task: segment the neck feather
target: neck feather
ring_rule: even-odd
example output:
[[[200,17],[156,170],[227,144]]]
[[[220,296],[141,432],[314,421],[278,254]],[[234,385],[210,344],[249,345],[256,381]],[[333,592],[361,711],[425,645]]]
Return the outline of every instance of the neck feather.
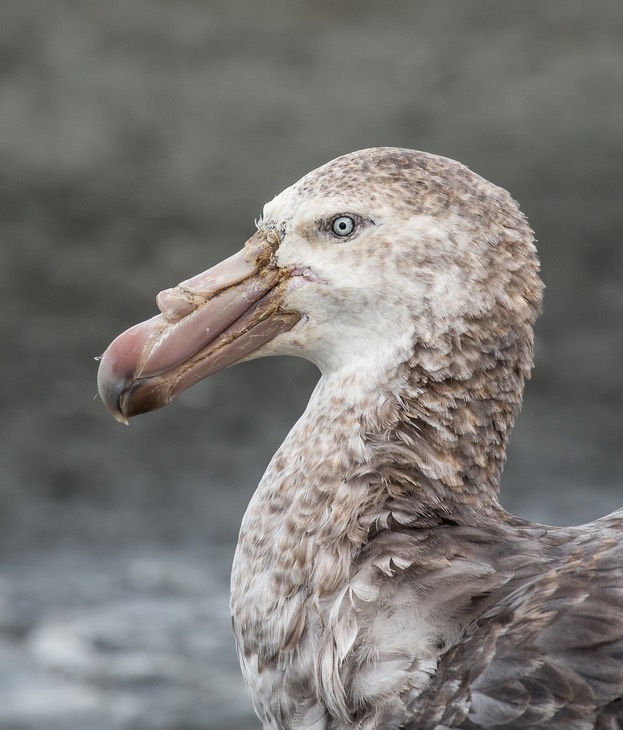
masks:
[[[500,511],[497,496],[506,454],[508,438],[521,404],[524,382],[529,372],[532,359],[532,343],[513,336],[484,343],[466,334],[448,340],[442,348],[416,348],[409,361],[402,364],[389,381],[394,383],[383,411],[368,415],[369,427],[365,436],[371,458],[368,464],[371,491],[382,504],[379,528],[385,527],[383,513],[389,514],[388,521],[415,526],[442,522],[473,523],[488,514]],[[366,522],[373,518],[372,510]]]
[[[343,545],[346,561],[377,532],[401,525],[425,527],[448,522],[473,525],[503,512],[496,498],[509,434],[520,405],[524,381],[529,373],[532,359],[531,326],[520,332],[510,330],[484,341],[482,323],[473,321],[472,330],[447,339],[436,348],[416,346],[400,364],[375,373],[359,370],[336,372],[322,377],[306,410],[276,454],[250,504],[242,526],[241,539],[257,555],[279,552],[291,556],[287,569],[309,571],[311,554],[326,549],[335,556],[337,544]],[[342,571],[331,570],[337,581]]]

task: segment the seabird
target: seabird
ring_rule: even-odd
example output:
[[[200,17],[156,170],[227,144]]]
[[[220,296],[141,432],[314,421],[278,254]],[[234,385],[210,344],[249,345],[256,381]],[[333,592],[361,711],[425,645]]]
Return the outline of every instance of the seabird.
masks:
[[[271,461],[244,515],[232,571],[231,612],[242,672],[264,730],[424,730],[458,728],[581,730],[623,728],[623,515],[621,511],[581,527],[547,527],[509,515],[498,502],[498,490],[508,439],[533,360],[533,325],[540,309],[542,287],[532,231],[510,195],[451,159],[406,149],[373,148],[344,155],[309,173],[266,205],[256,231],[239,254],[157,296],[159,315],[124,332],[105,351],[98,374],[100,396],[118,421],[164,406],[197,381],[238,361],[279,354],[302,356],[316,363],[322,375],[305,411]]]

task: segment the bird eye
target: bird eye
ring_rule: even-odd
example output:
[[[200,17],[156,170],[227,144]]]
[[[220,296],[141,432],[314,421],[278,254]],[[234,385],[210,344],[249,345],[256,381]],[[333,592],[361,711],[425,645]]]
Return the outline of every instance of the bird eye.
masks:
[[[355,221],[351,216],[341,215],[332,220],[331,230],[336,236],[343,237],[350,235],[355,230]]]

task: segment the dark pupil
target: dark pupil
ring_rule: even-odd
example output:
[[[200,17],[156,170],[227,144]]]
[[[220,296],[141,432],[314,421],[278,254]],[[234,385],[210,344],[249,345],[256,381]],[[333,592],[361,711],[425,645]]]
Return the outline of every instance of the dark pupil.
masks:
[[[347,223],[344,221],[342,221],[338,223],[340,230],[344,231],[345,230],[347,229]]]

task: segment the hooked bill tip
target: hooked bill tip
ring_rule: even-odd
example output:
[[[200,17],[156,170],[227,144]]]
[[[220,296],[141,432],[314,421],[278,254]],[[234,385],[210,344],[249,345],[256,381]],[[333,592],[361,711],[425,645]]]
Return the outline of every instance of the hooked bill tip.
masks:
[[[128,374],[119,371],[116,363],[107,350],[100,362],[98,371],[97,382],[99,396],[106,407],[116,420],[121,423],[128,425],[128,420],[122,410],[121,403],[122,397],[130,381]]]
[[[129,426],[129,420],[119,411],[113,412],[113,414],[116,421],[124,425]]]

